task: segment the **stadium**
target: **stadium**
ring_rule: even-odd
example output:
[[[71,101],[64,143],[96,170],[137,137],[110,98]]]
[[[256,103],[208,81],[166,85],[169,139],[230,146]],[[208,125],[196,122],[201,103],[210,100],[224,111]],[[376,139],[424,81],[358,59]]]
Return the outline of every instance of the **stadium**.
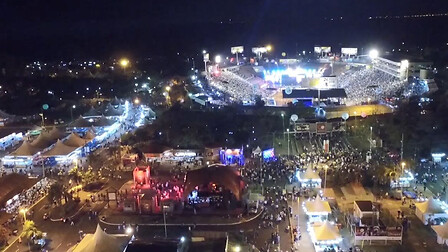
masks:
[[[431,68],[419,69],[422,63],[418,65],[405,60],[394,61],[386,58],[378,57],[378,52],[373,52],[373,55],[362,55],[354,57],[348,57],[343,52],[340,57],[329,53],[324,55],[320,50],[319,59],[312,61],[302,62],[296,59],[289,59],[271,60],[254,58],[250,60],[236,63],[233,57],[214,64],[209,64],[206,75],[209,86],[218,94],[218,99],[250,105],[255,104],[256,100],[261,98],[267,106],[288,106],[292,104],[301,103],[306,106],[323,106],[360,105],[371,103],[389,104],[390,98],[402,95],[407,88],[411,78],[422,78],[413,74],[423,71],[427,71]],[[355,55],[357,50],[351,50]]]

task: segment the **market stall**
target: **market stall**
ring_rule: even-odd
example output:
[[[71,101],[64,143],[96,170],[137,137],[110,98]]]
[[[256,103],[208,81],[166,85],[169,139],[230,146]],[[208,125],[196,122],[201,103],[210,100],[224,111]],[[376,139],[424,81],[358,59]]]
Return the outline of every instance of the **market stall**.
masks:
[[[313,223],[314,222],[320,222],[324,221],[328,219],[328,215],[331,214],[331,208],[328,202],[323,200],[318,197],[313,201],[309,200],[304,202],[303,205],[305,212],[309,219],[309,222]]]
[[[311,168],[312,167],[308,167],[305,172],[297,172],[296,175],[302,187],[311,188],[321,188],[322,179],[320,177],[318,173],[314,172]]]
[[[323,251],[327,248],[332,246],[336,246],[342,242],[342,236],[340,235],[338,227],[334,224],[327,221],[319,223],[308,224],[308,232],[309,232],[316,251]]]
[[[438,225],[432,226],[432,229],[436,232],[437,236],[437,243],[440,244],[444,244],[448,245],[448,222],[447,222],[442,225]]]
[[[440,201],[431,197],[427,201],[420,203],[415,203],[416,209],[415,213],[418,218],[426,225],[431,222],[438,218],[448,218],[448,208],[447,204]]]

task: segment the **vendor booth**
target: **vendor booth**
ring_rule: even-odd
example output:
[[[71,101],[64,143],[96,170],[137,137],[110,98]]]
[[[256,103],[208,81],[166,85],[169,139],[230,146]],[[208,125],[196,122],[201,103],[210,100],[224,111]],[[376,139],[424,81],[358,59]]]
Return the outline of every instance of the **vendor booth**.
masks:
[[[442,225],[438,225],[432,226],[432,229],[436,232],[437,236],[437,243],[440,244],[444,244],[448,245],[448,222],[447,222]]]
[[[96,230],[94,234],[88,234],[76,245],[68,250],[72,252],[122,252],[130,239],[130,235],[115,235],[107,234],[98,224]]]
[[[42,157],[46,158],[53,157],[58,165],[69,165],[73,164],[76,159],[78,159],[81,153],[81,149],[78,147],[69,146],[65,144],[60,140],[58,140],[54,146],[49,150],[43,153],[42,152]]]
[[[336,225],[326,221],[320,223],[308,224],[308,232],[309,232],[316,251],[323,251],[327,248],[332,246],[336,246],[342,242],[342,238]]]
[[[442,218],[448,218],[448,210],[447,205],[439,200],[437,200],[431,197],[427,201],[420,203],[415,203],[416,209],[415,213],[418,218],[426,225],[429,223],[432,223],[435,219]]]
[[[402,173],[404,174],[400,174],[399,177],[395,177],[391,178],[390,187],[393,188],[406,188],[411,187],[411,183],[414,179],[414,177],[412,173],[410,171],[406,170]]]
[[[301,184],[301,187],[312,188],[321,188],[322,179],[320,177],[318,173],[314,172],[311,168],[312,167],[308,167],[306,171],[304,172],[297,171],[296,175],[298,179]]]
[[[307,216],[308,216],[309,220],[309,222],[313,223],[314,222],[320,222],[324,221],[328,219],[328,215],[331,214],[331,208],[328,202],[323,200],[318,197],[315,200],[311,201],[306,201],[303,203],[303,207]]]

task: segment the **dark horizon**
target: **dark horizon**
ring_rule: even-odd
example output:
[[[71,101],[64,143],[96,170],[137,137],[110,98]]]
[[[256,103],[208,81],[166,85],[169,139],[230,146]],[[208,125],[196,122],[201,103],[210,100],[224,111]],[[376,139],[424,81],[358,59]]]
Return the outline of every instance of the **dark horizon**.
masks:
[[[412,0],[388,1],[384,0],[366,3],[351,0],[331,1],[326,0],[314,1],[297,1],[287,0],[280,3],[268,0],[258,2],[252,1],[239,1],[236,9],[232,2],[212,2],[198,1],[186,3],[182,1],[159,2],[155,1],[135,1],[131,3],[119,2],[112,3],[100,0],[82,4],[35,1],[26,4],[13,1],[4,1],[0,6],[0,47],[3,54],[28,60],[37,59],[82,58],[88,57],[99,58],[127,55],[135,57],[157,55],[173,55],[178,52],[190,56],[200,52],[203,48],[226,54],[231,46],[244,45],[248,48],[269,43],[273,45],[276,53],[286,52],[289,54],[304,50],[311,50],[314,45],[328,45],[334,47],[356,47],[373,46],[385,48],[399,46],[403,40],[409,47],[440,47],[448,43],[448,35],[442,31],[448,30],[448,16],[409,18],[404,17],[408,15],[433,13],[440,14],[448,13],[448,4],[443,1],[434,1],[428,3]]]

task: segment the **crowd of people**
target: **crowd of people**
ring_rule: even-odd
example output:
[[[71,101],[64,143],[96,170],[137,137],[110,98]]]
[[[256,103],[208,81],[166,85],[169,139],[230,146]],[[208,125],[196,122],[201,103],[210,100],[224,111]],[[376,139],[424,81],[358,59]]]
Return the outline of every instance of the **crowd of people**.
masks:
[[[372,69],[363,68],[361,69],[354,69],[346,72],[337,77],[337,83],[339,87],[345,89],[347,96],[347,105],[354,105],[376,101],[381,101],[394,95],[405,87],[406,82],[381,71]]]
[[[264,98],[270,97],[274,93],[260,86],[260,81],[253,77],[246,79],[238,74],[238,72],[223,71],[218,75],[214,76],[209,82],[211,86],[231,96],[235,101],[243,102],[254,102],[257,96]]]
[[[10,214],[17,214],[20,208],[28,208],[41,198],[46,194],[49,188],[54,182],[52,179],[44,178],[27,190],[22,192],[15,196],[7,202],[5,207],[5,211]]]

